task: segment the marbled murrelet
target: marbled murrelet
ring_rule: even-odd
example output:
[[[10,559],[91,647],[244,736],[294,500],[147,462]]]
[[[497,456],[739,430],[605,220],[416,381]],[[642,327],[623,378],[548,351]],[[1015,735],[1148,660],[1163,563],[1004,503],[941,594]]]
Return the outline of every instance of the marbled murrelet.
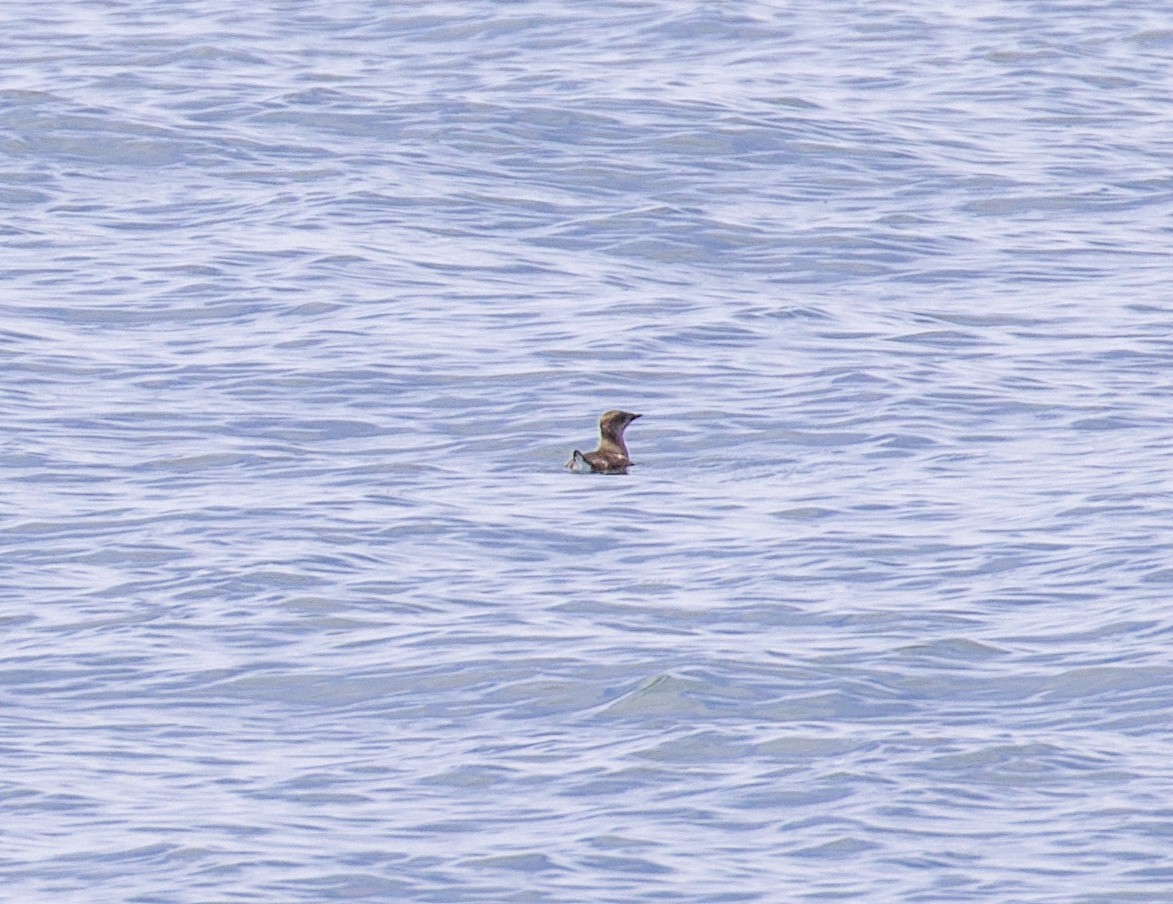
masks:
[[[602,415],[599,422],[600,434],[600,442],[597,451],[584,453],[575,449],[566,467],[573,471],[612,474],[626,474],[628,469],[633,463],[630,459],[623,435],[625,428],[642,415],[616,410],[609,410]]]

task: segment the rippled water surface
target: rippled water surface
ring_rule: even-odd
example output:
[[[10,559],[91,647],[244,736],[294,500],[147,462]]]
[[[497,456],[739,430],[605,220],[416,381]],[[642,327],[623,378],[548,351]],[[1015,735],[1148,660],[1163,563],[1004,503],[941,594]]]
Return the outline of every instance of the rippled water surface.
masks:
[[[14,2],[0,10],[0,417],[0,751],[0,898],[23,902],[917,902],[1168,902],[1173,884],[1173,480],[1173,263],[1173,24],[1160,4],[1021,2],[572,3]],[[644,413],[627,433],[637,466],[625,478],[563,471],[572,448],[593,448],[598,413],[614,406]]]

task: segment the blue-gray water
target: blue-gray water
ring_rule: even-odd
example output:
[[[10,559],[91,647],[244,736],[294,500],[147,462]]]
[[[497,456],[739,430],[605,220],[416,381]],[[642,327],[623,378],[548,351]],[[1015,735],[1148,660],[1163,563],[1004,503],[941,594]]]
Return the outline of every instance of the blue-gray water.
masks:
[[[1160,4],[1101,2],[850,3],[498,2],[12,2],[0,21],[0,492],[0,899],[17,902],[352,902],[1153,902],[1173,901],[1173,262],[1173,24]],[[644,413],[628,432],[637,467],[625,478],[562,471],[572,447],[592,448],[598,413],[614,406]]]

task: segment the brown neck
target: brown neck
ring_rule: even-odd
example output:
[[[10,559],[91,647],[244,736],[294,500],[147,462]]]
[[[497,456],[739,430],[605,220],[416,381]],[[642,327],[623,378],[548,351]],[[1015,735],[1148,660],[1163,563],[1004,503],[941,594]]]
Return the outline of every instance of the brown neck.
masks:
[[[609,431],[604,431],[601,435],[600,443],[598,452],[617,452],[628,458],[628,451],[623,438],[622,434],[616,435]]]

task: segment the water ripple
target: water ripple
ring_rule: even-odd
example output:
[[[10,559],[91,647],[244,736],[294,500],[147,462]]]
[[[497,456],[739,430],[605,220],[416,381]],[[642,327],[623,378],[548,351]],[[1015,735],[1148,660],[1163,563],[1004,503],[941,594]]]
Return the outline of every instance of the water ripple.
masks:
[[[201,0],[182,13],[162,4],[18,8],[0,45],[3,244],[0,548],[7,656],[0,663],[7,827],[0,872],[13,900],[346,901],[1166,901],[1170,830],[1169,483],[1168,128],[1170,30],[1117,3],[943,9],[925,3],[714,8],[665,4],[333,6],[322,10]],[[628,434],[636,465],[625,479],[564,473],[569,450],[593,446],[598,413],[615,406],[645,413]]]

